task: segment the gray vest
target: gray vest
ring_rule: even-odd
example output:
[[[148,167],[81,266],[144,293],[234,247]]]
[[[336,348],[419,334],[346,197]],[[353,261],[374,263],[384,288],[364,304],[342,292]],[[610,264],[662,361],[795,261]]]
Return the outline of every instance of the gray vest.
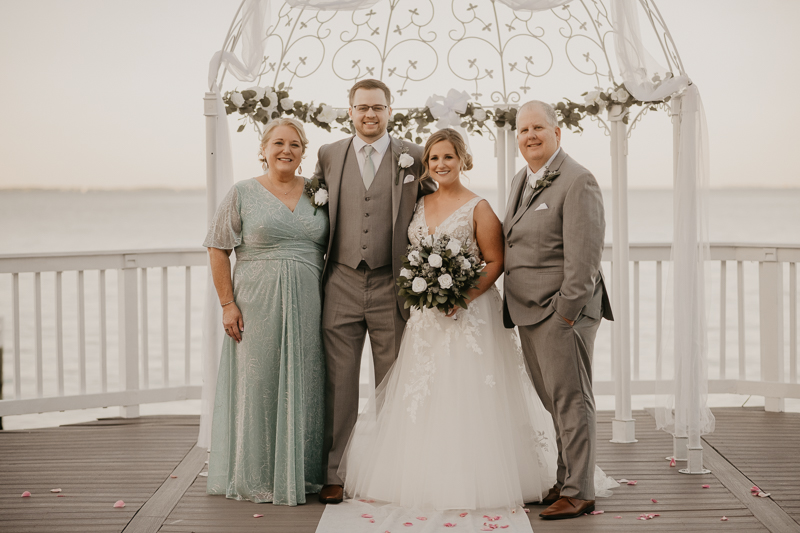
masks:
[[[391,144],[387,149],[369,189],[365,189],[354,148],[351,143],[347,153],[341,183],[336,225],[331,248],[331,260],[355,269],[363,259],[371,270],[392,264],[392,163]]]

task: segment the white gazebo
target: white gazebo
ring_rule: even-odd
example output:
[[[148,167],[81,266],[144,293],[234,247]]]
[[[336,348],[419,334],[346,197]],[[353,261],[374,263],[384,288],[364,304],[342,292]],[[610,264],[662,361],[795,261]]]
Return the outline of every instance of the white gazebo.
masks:
[[[581,129],[585,120],[593,120],[610,137],[613,210],[611,293],[615,318],[612,327],[615,410],[612,442],[635,442],[635,425],[631,409],[631,328],[627,199],[627,153],[632,126],[650,111],[665,110],[672,116],[674,167],[674,236],[663,316],[665,326],[657,357],[655,388],[657,424],[674,435],[675,459],[689,461],[685,473],[703,473],[701,435],[713,431],[713,418],[706,402],[708,387],[704,266],[708,256],[704,202],[708,173],[704,115],[698,89],[689,78],[664,20],[653,0],[454,0],[447,2],[424,0],[243,0],[220,49],[211,60],[205,106],[207,133],[207,183],[209,220],[234,180],[227,113],[237,115],[242,122],[239,131],[251,124],[256,128],[278,115],[291,115],[320,127],[349,133],[348,123],[336,104],[343,105],[345,92],[358,79],[375,78],[385,81],[395,94],[391,133],[421,142],[432,127],[456,127],[491,138],[496,143],[498,208],[504,211],[507,186],[517,170],[515,132],[516,108],[549,83],[571,88],[557,106],[562,128]],[[219,308],[209,274],[204,327],[204,388],[199,445],[209,445],[210,422],[221,341]],[[232,77],[252,88],[223,90]]]

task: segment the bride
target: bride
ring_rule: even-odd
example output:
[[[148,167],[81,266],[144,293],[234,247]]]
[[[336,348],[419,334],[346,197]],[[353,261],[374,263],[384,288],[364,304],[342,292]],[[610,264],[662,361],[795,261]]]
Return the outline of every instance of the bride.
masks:
[[[351,436],[339,472],[345,481],[344,490],[350,497],[394,503],[405,509],[434,510],[516,509],[528,502],[540,502],[556,481],[556,444],[552,420],[540,401],[528,376],[516,332],[503,328],[501,295],[494,283],[503,271],[503,241],[501,224],[488,203],[467,189],[460,180],[462,171],[472,169],[472,160],[459,133],[447,128],[434,133],[426,144],[422,163],[440,186],[437,191],[420,199],[408,231],[411,244],[417,244],[428,235],[449,235],[470,244],[470,251],[479,253],[486,265],[478,287],[469,291],[468,308],[451,310],[447,315],[436,309],[413,309],[405,330],[397,361],[375,392],[374,402],[359,418]]]

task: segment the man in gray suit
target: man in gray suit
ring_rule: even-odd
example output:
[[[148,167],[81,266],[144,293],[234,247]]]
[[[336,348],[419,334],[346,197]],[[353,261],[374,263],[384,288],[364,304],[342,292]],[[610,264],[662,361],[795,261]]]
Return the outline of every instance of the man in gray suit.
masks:
[[[556,484],[542,501],[550,506],[539,515],[545,519],[573,518],[594,510],[595,418],[591,365],[595,337],[601,318],[613,319],[600,265],[605,235],[604,208],[600,189],[593,175],[560,149],[561,133],[553,106],[532,100],[521,107],[517,115],[517,138],[520,151],[527,164],[513,179],[504,225],[505,246],[504,321],[507,328],[518,327],[523,350],[536,389],[545,407],[553,417],[557,436],[558,462]]]
[[[367,79],[358,82],[351,88],[349,113],[357,135],[320,147],[315,176],[327,184],[329,193],[330,236],[323,275],[323,338],[326,354],[326,410],[324,452],[327,458],[326,481],[319,497],[322,503],[340,503],[343,498],[343,481],[337,473],[344,450],[357,418],[360,360],[368,330],[372,349],[376,383],[380,383],[397,357],[405,324],[410,314],[397,292],[395,282],[402,265],[401,257],[407,252],[408,241],[407,232],[418,197],[433,191],[433,180],[419,180],[423,173],[421,146],[389,137],[387,126],[391,114],[389,89],[382,81]]]

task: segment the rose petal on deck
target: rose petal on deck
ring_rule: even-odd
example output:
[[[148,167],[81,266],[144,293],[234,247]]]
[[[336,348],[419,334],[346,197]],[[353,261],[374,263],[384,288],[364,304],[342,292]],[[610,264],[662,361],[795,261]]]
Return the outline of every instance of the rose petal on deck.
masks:
[[[253,517],[256,518],[260,518],[264,516],[263,514],[254,514]]]
[[[759,492],[758,492],[757,496],[763,498],[769,497],[772,494],[761,491]]]
[[[636,485],[638,482],[635,480],[631,480],[626,482],[627,485]]]
[[[66,495],[62,494],[58,494],[57,497],[66,497]]]
[[[596,511],[592,511],[589,513],[587,514],[594,515],[604,514],[604,510],[594,510]]]
[[[361,515],[362,518],[366,518],[368,519],[373,518],[373,515],[364,513],[366,514],[364,514]]]
[[[526,513],[530,513],[530,510],[526,508],[524,509]]]
[[[724,516],[719,520],[724,521],[728,521],[728,518],[725,516]]]
[[[31,493],[28,491],[24,491],[21,496],[21,497],[25,498],[27,497],[31,497]]]
[[[427,520],[427,517],[416,517],[417,520],[423,521]]]
[[[444,526],[445,527],[449,528],[456,527],[457,524],[456,523],[452,523],[448,522],[449,523],[445,523]]]
[[[653,498],[650,500],[654,503],[658,503],[658,500],[657,500]]]
[[[179,476],[174,475],[170,475],[170,478],[175,479]]]
[[[623,517],[620,515],[618,515],[613,518],[617,519],[621,519]]]
[[[375,520],[374,519],[370,519],[369,522],[371,523],[375,523]]]
[[[676,465],[676,461],[674,457],[673,456],[670,460],[670,467],[675,467]]]
[[[124,508],[126,504],[125,504],[123,500],[119,500],[115,502],[113,506],[115,508]]]
[[[709,484],[706,484],[702,485],[703,490],[704,489],[706,489],[710,488],[710,485]]]
[[[467,512],[463,512],[459,514],[460,517],[464,517],[468,515],[468,513]]]
[[[409,522],[405,522],[403,525],[407,527],[409,527],[413,526],[413,523]]]
[[[50,492],[53,493],[58,493],[62,492],[62,490],[61,488],[57,488],[55,489],[51,489]]]

